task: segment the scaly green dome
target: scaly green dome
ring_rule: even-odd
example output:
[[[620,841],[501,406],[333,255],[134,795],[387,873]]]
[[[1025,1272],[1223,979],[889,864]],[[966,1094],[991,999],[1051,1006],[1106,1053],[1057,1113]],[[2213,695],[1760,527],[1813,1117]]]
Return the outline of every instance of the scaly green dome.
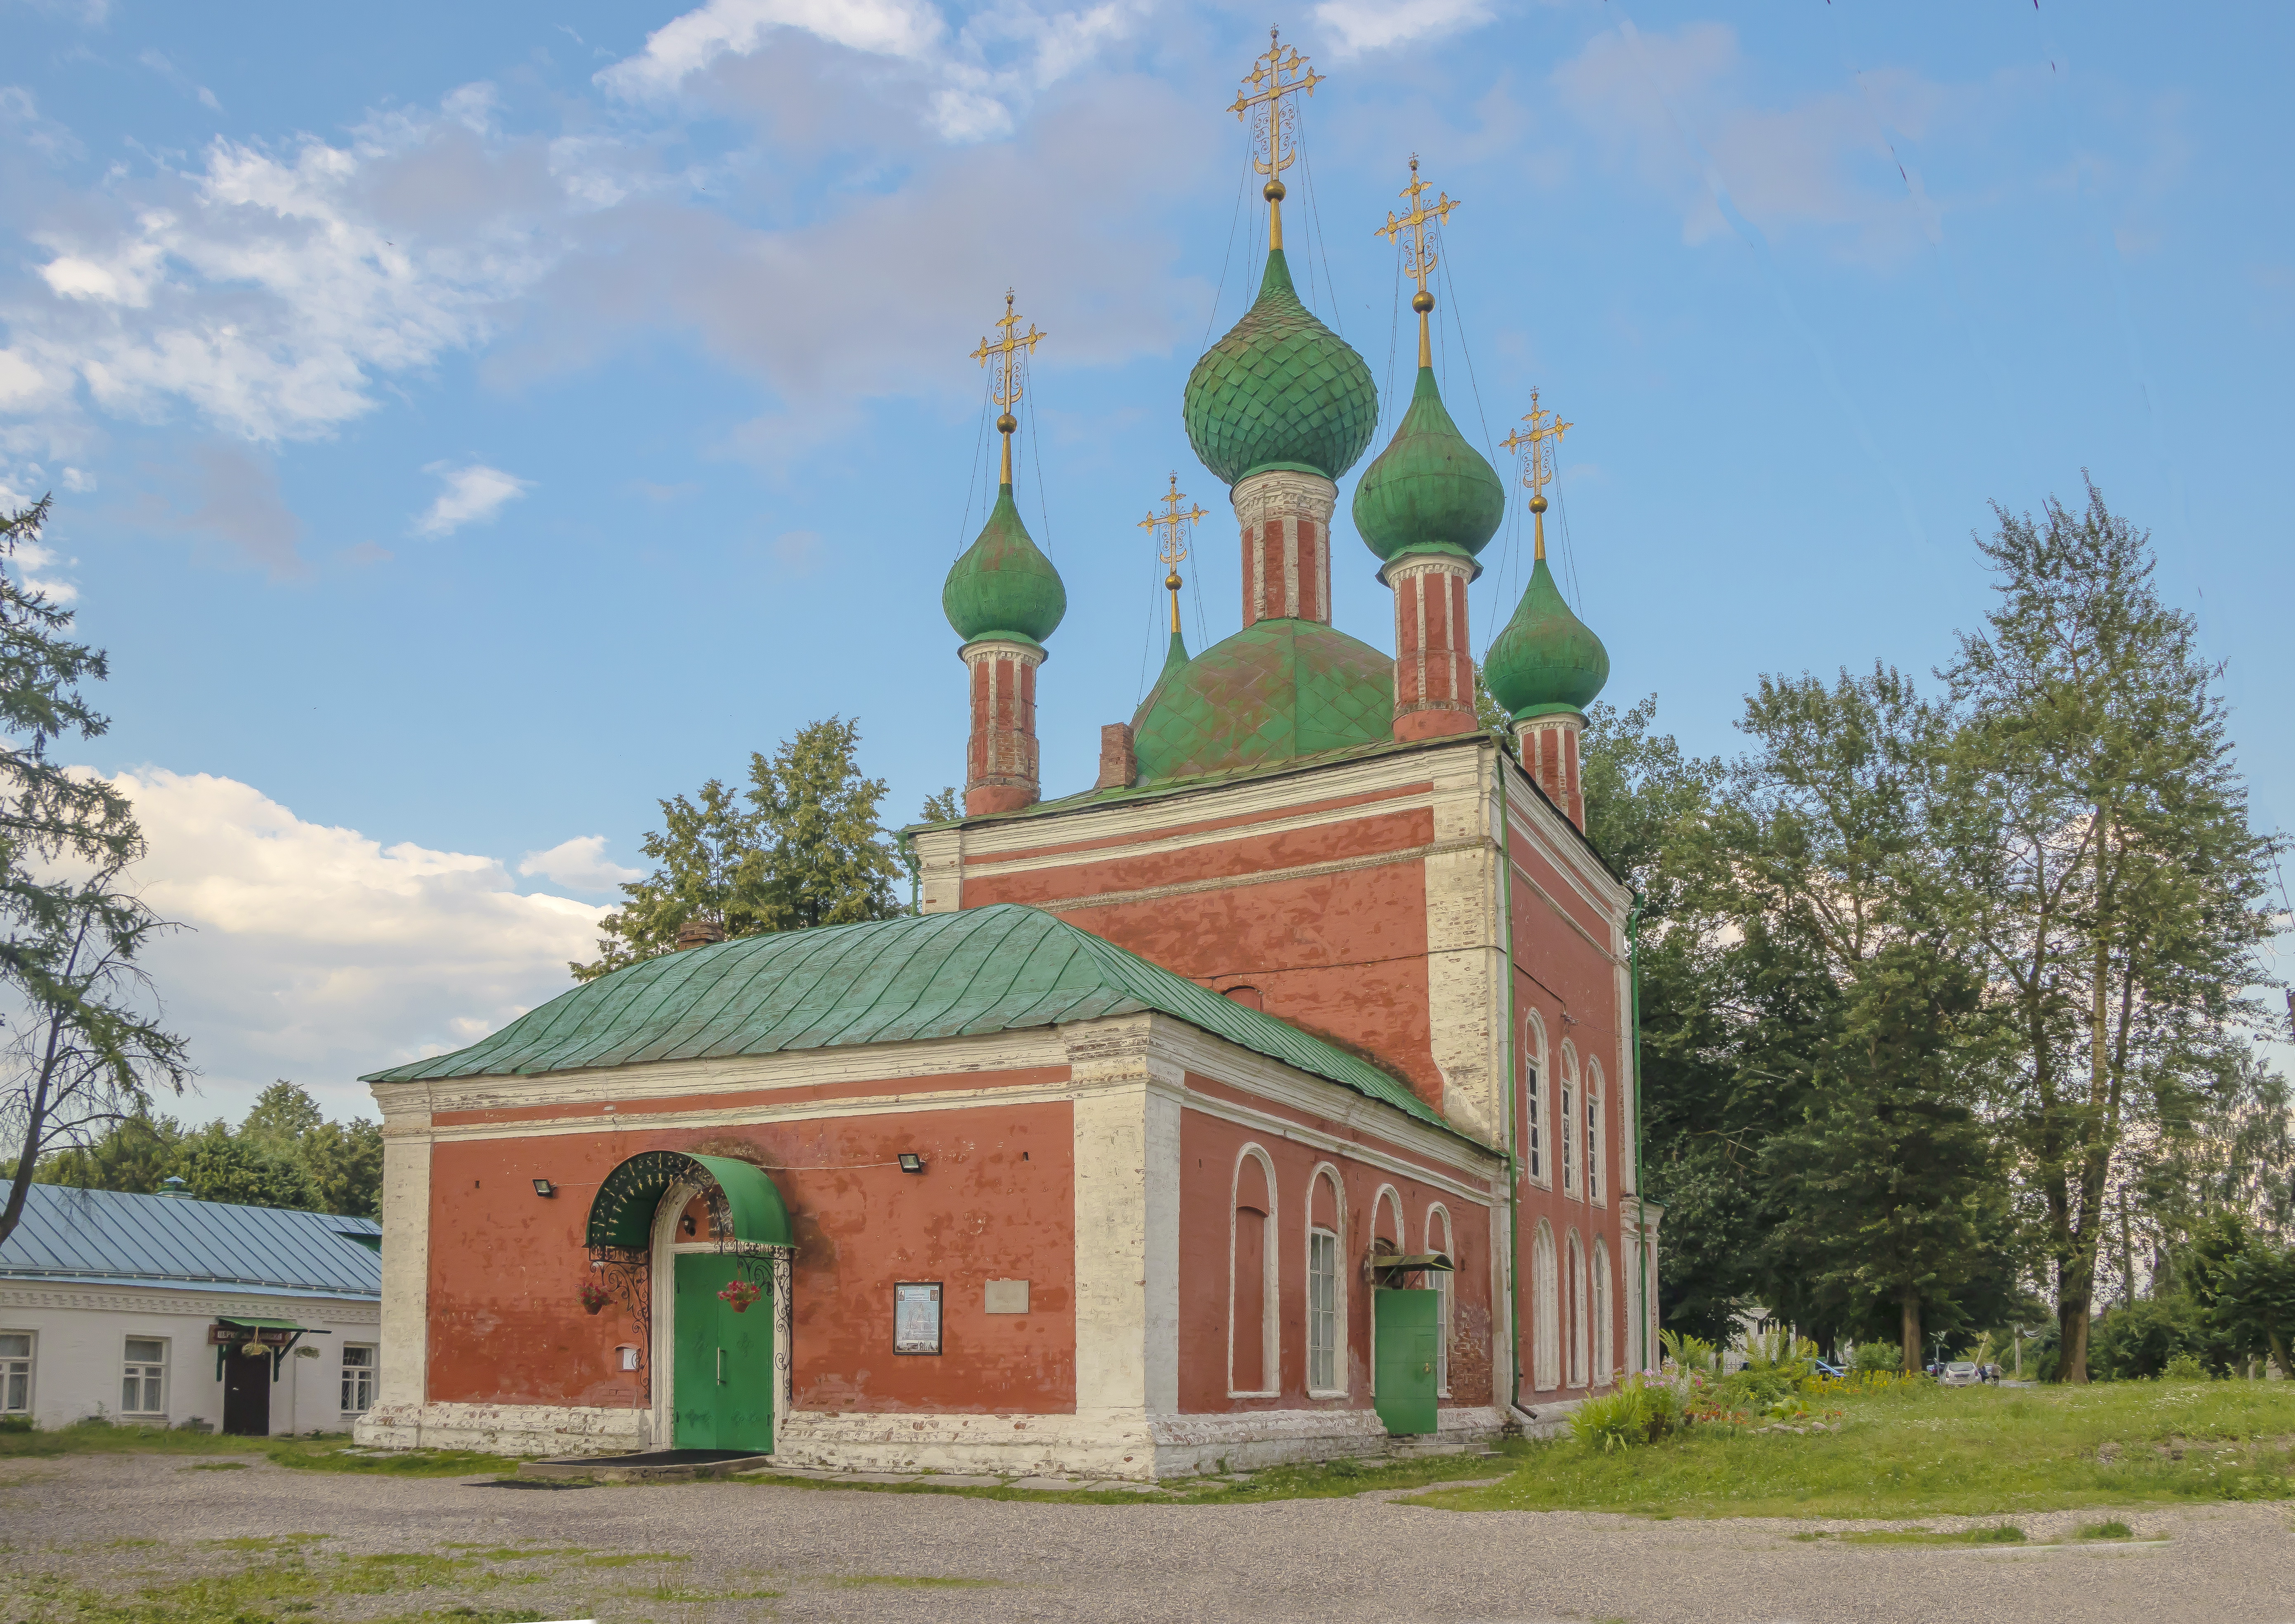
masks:
[[[973,545],[952,564],[943,586],[943,609],[951,624],[968,643],[992,637],[1038,645],[1059,625],[1067,606],[1064,585],[1054,565],[1033,543],[1014,504],[1011,485],[1002,484],[989,518]]]
[[[1503,521],[1506,488],[1488,461],[1462,437],[1440,398],[1432,367],[1419,368],[1411,403],[1391,443],[1369,466],[1357,485],[1352,504],[1353,521],[1364,543],[1384,563],[1405,553],[1442,552],[1471,557],[1479,552]]]
[[[1196,776],[1391,739],[1393,698],[1393,657],[1318,622],[1280,618],[1258,621],[1182,666],[1167,668],[1133,719],[1137,758],[1142,781]]]
[[[1540,558],[1512,618],[1489,649],[1482,671],[1487,688],[1517,721],[1561,711],[1583,711],[1600,694],[1609,674],[1609,657],[1600,640],[1575,616],[1564,600],[1545,559]]]
[[[1282,249],[1269,253],[1260,296],[1242,319],[1197,361],[1185,388],[1183,415],[1190,443],[1207,469],[1230,487],[1251,473],[1278,468],[1308,469],[1335,481],[1359,459],[1376,428],[1377,394],[1368,365],[1357,353],[1308,311],[1296,297]]]

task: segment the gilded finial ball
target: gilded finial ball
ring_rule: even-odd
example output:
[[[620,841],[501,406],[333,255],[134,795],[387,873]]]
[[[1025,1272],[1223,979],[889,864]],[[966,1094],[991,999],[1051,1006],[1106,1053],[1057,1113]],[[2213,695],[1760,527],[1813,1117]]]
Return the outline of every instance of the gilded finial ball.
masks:
[[[1018,426],[1017,418],[1008,412],[1000,415],[996,421],[996,427],[999,432],[1009,435],[1014,433]]]
[[[1534,494],[1529,505],[1531,511],[1535,514],[1542,514],[1548,510],[1548,504],[1547,499],[1541,494]]]
[[[1164,584],[1167,590],[1173,592],[1179,591],[1182,583],[1180,575],[1175,571],[1167,575]]]
[[[1422,290],[1416,294],[1411,301],[1411,308],[1417,313],[1423,315],[1432,312],[1435,305],[1435,299],[1431,293]]]
[[[1270,178],[1262,189],[1262,196],[1270,202],[1279,202],[1287,195],[1286,187],[1279,178]]]

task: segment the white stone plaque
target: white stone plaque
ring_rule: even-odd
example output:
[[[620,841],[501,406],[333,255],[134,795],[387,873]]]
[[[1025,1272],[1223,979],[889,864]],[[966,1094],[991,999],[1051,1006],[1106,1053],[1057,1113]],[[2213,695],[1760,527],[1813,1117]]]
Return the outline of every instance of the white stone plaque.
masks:
[[[992,1279],[985,1283],[984,1311],[991,1314],[1026,1314],[1029,1310],[1029,1281],[1023,1279]]]

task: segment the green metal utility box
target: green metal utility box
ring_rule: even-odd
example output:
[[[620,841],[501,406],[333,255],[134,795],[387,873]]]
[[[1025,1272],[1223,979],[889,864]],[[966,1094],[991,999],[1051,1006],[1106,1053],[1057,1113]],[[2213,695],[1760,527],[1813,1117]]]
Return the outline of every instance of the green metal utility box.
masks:
[[[1438,1430],[1437,1381],[1440,1293],[1433,1290],[1377,1287],[1373,1295],[1376,1356],[1374,1369],[1375,1407],[1388,1432],[1396,1435],[1431,1434]]]

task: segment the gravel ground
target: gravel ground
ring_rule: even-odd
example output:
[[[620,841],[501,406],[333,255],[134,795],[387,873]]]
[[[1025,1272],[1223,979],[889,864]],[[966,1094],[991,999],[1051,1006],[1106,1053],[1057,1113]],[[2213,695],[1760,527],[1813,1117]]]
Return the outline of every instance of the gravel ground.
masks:
[[[1250,1507],[1098,1506],[723,1483],[551,1489],[293,1471],[260,1463],[244,1471],[198,1471],[179,1459],[124,1454],[0,1463],[0,1538],[13,1549],[0,1577],[0,1618],[23,1619],[29,1578],[43,1571],[117,1590],[257,1559],[201,1542],[254,1535],[326,1534],[312,1549],[340,1554],[441,1550],[450,1544],[576,1546],[588,1553],[662,1553],[689,1560],[607,1568],[565,1556],[529,1564],[544,1581],[478,1591],[440,1587],[331,1600],[319,1617],[353,1619],[454,1606],[549,1608],[551,1616],[682,1624],[764,1620],[1338,1620],[1889,1621],[2295,1624],[2295,1506],[2281,1504],[2017,1516],[2034,1543],[2107,1514],[2163,1543],[2055,1548],[1848,1546],[1790,1535],[1864,1525],[1767,1520],[1654,1521],[1588,1513],[1447,1513],[1386,1499],[1297,1500]],[[991,1581],[979,1588],[901,1585],[900,1577]],[[771,1588],[778,1599],[685,1600]],[[159,1547],[115,1548],[126,1536],[158,1537]]]

